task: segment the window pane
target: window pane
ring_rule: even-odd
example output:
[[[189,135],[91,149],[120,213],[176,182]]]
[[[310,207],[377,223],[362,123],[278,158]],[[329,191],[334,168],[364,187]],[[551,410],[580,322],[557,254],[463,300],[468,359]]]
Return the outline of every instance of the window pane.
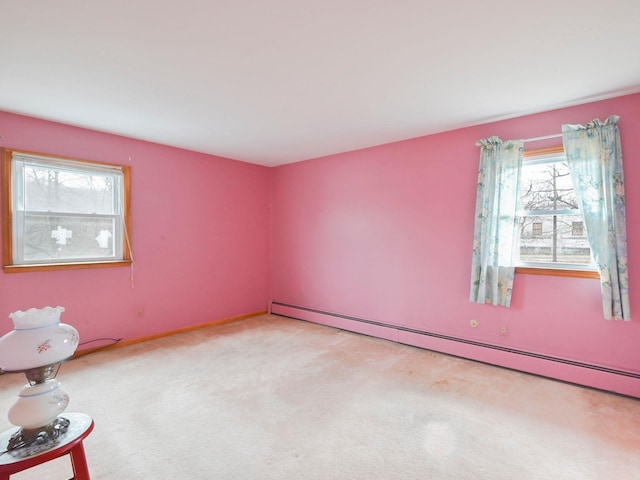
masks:
[[[68,217],[32,215],[26,215],[24,229],[24,261],[31,262],[76,259],[99,259],[110,260],[115,258],[114,244],[115,218]]]
[[[532,235],[535,236],[541,236],[543,233],[543,223],[541,222],[534,222],[532,225]]]
[[[521,176],[521,209],[526,210],[555,210],[578,209],[578,205],[572,183],[568,166],[565,162],[553,162],[549,163],[523,165]]]
[[[580,236],[584,235],[584,226],[582,221],[574,221],[572,225],[572,235],[575,236]]]
[[[582,225],[582,215],[550,215],[546,216],[522,216],[520,222],[520,262],[547,263],[562,263],[587,265],[591,263],[590,248],[584,229],[578,230],[577,224]]]
[[[112,215],[117,213],[117,207],[114,203],[116,183],[119,179],[119,176],[94,173],[72,172],[59,169],[27,164],[24,169],[25,195],[25,210],[30,211],[100,214]]]

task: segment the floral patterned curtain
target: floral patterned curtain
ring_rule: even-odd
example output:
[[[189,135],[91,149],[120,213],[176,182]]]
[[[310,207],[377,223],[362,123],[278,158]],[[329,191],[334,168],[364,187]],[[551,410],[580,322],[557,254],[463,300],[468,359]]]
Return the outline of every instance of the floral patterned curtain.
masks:
[[[470,300],[474,302],[505,306],[510,306],[515,269],[514,265],[518,239],[516,226],[517,220],[516,214],[519,201],[519,191],[520,175],[523,153],[523,141],[509,141],[505,142],[494,136],[477,142],[481,150],[476,203]]]
[[[563,142],[575,191],[584,216],[586,232],[594,258],[599,270],[604,314],[604,319],[630,320],[629,295],[627,268],[627,250],[625,201],[622,160],[619,129],[617,125],[619,117],[611,116],[603,123],[596,119],[586,125],[563,125]]]

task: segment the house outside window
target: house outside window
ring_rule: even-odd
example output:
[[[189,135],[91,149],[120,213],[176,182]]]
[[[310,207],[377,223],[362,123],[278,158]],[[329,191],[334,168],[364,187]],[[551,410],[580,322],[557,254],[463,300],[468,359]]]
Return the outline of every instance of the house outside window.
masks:
[[[15,268],[39,267],[60,268],[80,265],[84,268],[93,265],[105,266],[130,263],[130,253],[128,233],[129,184],[129,168],[8,150],[4,150],[2,155],[3,169],[3,234],[4,238],[3,263],[5,271]]]

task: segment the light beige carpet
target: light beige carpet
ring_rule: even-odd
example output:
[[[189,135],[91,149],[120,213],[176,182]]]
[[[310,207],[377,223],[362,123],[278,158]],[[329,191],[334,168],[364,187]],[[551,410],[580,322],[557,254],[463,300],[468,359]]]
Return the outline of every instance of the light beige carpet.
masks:
[[[84,443],[93,480],[108,479],[416,479],[573,480],[640,479],[640,400],[592,390],[291,319],[266,315],[230,324],[85,356],[64,364],[57,376],[72,398],[68,410],[92,414],[97,426]],[[72,477],[66,457],[11,478],[20,479],[62,479]],[[24,380],[19,374],[0,376],[0,409],[6,413]],[[0,429],[10,428],[3,412]]]

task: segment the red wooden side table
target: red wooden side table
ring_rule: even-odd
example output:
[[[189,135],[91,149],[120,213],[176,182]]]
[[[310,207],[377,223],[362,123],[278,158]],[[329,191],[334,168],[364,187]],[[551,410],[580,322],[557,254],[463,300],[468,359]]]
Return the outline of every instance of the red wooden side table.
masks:
[[[11,475],[60,457],[64,455],[69,454],[74,474],[73,480],[90,480],[84,449],[83,440],[93,431],[94,423],[90,416],[80,413],[64,413],[64,417],[71,421],[66,433],[59,438],[59,443],[51,448],[29,456],[23,457],[13,455],[9,452],[0,455],[0,480],[9,480]],[[18,430],[17,426],[0,434],[0,448],[5,449],[12,434]]]

